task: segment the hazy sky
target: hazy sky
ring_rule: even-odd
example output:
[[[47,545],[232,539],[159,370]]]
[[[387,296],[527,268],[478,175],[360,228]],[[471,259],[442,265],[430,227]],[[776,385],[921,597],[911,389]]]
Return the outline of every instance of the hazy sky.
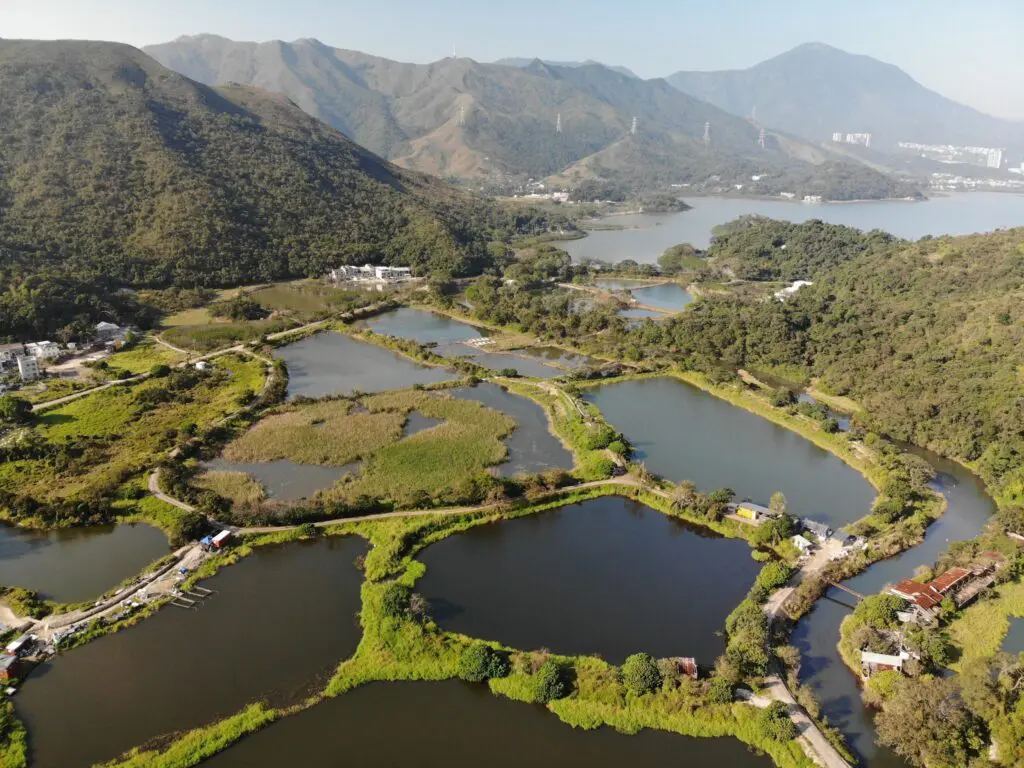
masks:
[[[456,52],[483,62],[514,55],[564,60],[591,59],[627,66],[642,77],[664,76],[680,69],[744,68],[805,41],[819,41],[896,64],[930,88],[992,114],[1024,120],[1024,3],[1020,0],[739,0],[531,0],[286,0],[0,0],[0,37],[105,39],[143,45],[166,41],[183,34],[214,33],[239,40],[317,38],[328,44],[407,61],[428,62]]]

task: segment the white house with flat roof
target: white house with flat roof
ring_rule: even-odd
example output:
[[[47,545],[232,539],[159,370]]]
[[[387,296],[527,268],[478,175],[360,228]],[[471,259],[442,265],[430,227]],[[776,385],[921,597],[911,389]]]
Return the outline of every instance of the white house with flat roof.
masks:
[[[19,374],[23,382],[33,381],[39,378],[41,372],[38,358],[28,355],[21,355],[16,358]]]
[[[43,341],[39,342],[33,342],[25,345],[26,352],[31,356],[41,360],[52,360],[56,359],[60,356],[61,351],[58,345],[51,341]]]

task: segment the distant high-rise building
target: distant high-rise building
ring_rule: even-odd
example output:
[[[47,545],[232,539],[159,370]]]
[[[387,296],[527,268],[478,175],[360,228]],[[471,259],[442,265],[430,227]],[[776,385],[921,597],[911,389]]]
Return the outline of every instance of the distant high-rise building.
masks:
[[[843,143],[844,135],[840,132],[833,132],[832,137],[832,141],[835,143]]]
[[[844,143],[848,144],[861,145],[867,147],[871,146],[872,133],[851,133],[833,132],[832,137],[833,143]]]
[[[1003,149],[990,149],[987,155],[987,167],[1001,169],[1003,157]]]

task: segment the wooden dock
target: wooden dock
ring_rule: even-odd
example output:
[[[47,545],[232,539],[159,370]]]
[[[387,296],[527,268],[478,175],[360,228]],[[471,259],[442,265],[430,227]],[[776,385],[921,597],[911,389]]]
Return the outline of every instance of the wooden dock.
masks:
[[[831,580],[825,580],[829,585],[847,593],[861,601],[865,599],[865,596],[842,584]]]

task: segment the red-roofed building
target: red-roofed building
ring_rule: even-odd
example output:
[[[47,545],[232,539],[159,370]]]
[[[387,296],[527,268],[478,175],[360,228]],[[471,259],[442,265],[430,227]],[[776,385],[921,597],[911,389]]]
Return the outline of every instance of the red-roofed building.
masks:
[[[943,595],[930,585],[910,580],[904,580],[890,588],[889,592],[910,602],[926,612],[940,605]]]
[[[965,568],[959,567],[955,567],[948,570],[930,582],[930,586],[940,594],[944,595],[953,589],[961,585],[972,576],[972,572]]]

